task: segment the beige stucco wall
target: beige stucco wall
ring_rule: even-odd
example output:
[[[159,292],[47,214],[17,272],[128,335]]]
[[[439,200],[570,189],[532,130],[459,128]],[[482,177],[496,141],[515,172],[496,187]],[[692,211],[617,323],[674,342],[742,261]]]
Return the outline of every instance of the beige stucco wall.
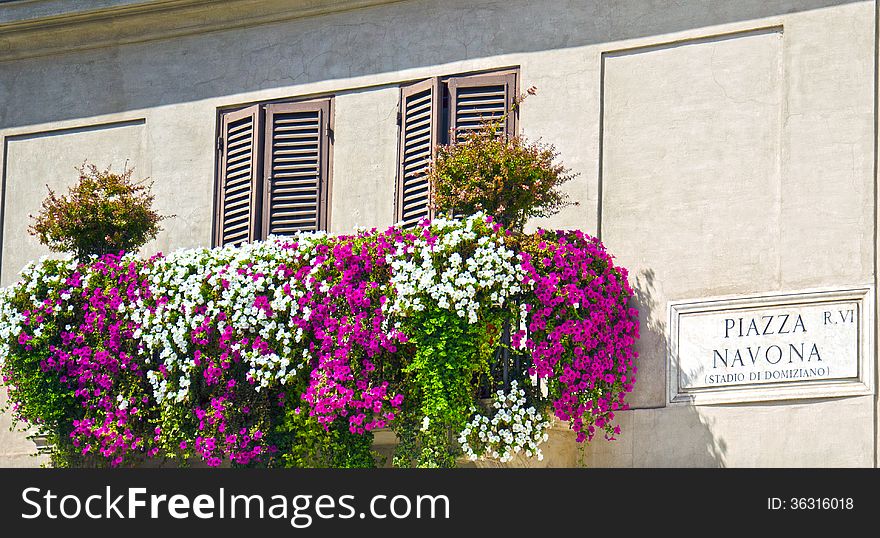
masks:
[[[5,138],[5,211],[0,285],[11,282],[23,261],[42,252],[25,234],[22,216],[37,211],[47,178],[61,186],[70,162],[130,159],[154,180],[159,210],[177,215],[147,252],[210,244],[215,159],[214,146],[217,108],[267,99],[334,93],[335,129],[332,170],[331,231],[348,231],[355,225],[384,226],[392,222],[397,136],[395,121],[399,83],[431,76],[519,65],[522,87],[538,86],[520,114],[522,130],[529,137],[552,142],[578,177],[566,187],[580,204],[537,224],[600,233],[620,263],[630,268],[642,316],[641,369],[631,411],[620,414],[624,433],[614,444],[597,440],[583,452],[586,466],[732,465],[873,466],[877,433],[875,396],[750,404],[699,406],[666,404],[666,318],[668,300],[873,283],[875,277],[874,148],[874,2],[833,0],[656,1],[412,0],[345,12],[0,63],[0,134]],[[20,450],[21,441],[0,431],[0,465],[13,463],[6,455]]]
[[[101,169],[108,167],[120,172],[127,166],[133,168],[138,177],[148,177],[149,173],[144,122],[136,121],[83,128],[44,132],[27,135],[7,137],[5,171],[8,179],[5,192],[8,203],[4,206],[3,251],[3,263],[0,279],[4,284],[13,281],[18,271],[29,261],[51,253],[27,232],[33,221],[31,216],[38,213],[41,201],[51,189],[58,194],[66,194],[68,186],[78,178],[77,169],[87,158]]]

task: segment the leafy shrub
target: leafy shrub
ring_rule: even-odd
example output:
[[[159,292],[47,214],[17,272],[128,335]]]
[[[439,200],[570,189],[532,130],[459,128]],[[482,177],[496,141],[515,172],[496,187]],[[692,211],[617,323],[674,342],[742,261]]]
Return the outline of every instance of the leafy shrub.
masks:
[[[567,195],[559,190],[560,186],[575,177],[566,167],[556,161],[558,153],[552,145],[529,141],[520,136],[506,137],[499,136],[504,117],[491,121],[485,121],[479,129],[464,133],[462,142],[440,146],[427,175],[432,187],[432,208],[442,213],[467,215],[482,212],[493,215],[504,226],[514,232],[521,232],[528,218],[551,216],[564,207],[578,204],[569,200]]]
[[[161,232],[160,222],[169,217],[161,216],[152,209],[154,197],[150,190],[152,185],[132,180],[133,169],[126,167],[121,174],[116,174],[109,168],[100,171],[94,164],[84,164],[78,169],[79,177],[77,183],[70,188],[67,196],[59,196],[51,189],[34,221],[28,231],[54,252],[72,252],[78,259],[85,259],[89,256],[122,251],[134,252]]]

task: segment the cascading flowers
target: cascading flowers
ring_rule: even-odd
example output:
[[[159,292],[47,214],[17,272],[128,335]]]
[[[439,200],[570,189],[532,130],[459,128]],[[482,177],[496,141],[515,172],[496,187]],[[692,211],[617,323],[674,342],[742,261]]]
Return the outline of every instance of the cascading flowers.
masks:
[[[458,440],[466,457],[472,461],[485,457],[499,460],[501,462],[509,462],[518,454],[543,460],[543,453],[539,446],[548,439],[548,429],[551,423],[533,406],[526,407],[526,393],[515,380],[511,382],[510,391],[499,390],[493,395],[490,415],[473,409],[474,415],[460,434]]]
[[[539,231],[521,242],[522,266],[526,273],[524,284],[530,291],[524,295],[523,307],[526,313],[526,327],[514,333],[512,340],[514,347],[523,347],[531,358],[528,375],[546,381],[551,409],[558,419],[570,422],[579,442],[592,439],[598,427],[609,440],[621,432],[614,420],[616,412],[628,408],[623,398],[633,389],[636,357],[635,343],[638,338],[638,311],[627,304],[633,293],[628,283],[626,269],[616,266],[600,241],[578,231]]]
[[[571,423],[581,442],[600,428],[610,437],[619,431],[613,421],[633,383],[637,317],[626,302],[632,294],[623,269],[615,267],[601,243],[578,232],[543,232],[519,241],[510,237],[489,217],[478,214],[463,220],[424,221],[414,229],[361,230],[351,236],[305,233],[232,247],[189,249],[141,260],[130,254],[110,254],[81,263],[71,260],[43,260],[26,268],[17,283],[0,291],[0,366],[15,418],[51,434],[59,454],[70,465],[85,462],[126,465],[157,457],[198,458],[212,465],[315,465],[371,462],[368,440],[373,430],[391,427],[422,453],[414,459],[427,465],[453,465],[459,436],[468,440],[467,457],[479,453],[473,435],[497,418],[486,454],[502,458],[520,448],[535,455],[550,413]],[[477,418],[470,413],[505,321],[516,314],[522,316],[523,330],[513,333],[513,344],[527,353],[520,385],[509,392],[495,417]],[[540,382],[548,391],[524,390]]]
[[[473,380],[487,373],[492,352],[498,341],[499,331],[510,310],[510,302],[522,289],[520,284],[525,274],[515,262],[517,253],[505,244],[505,234],[492,218],[477,214],[462,221],[440,219],[423,222],[421,234],[406,234],[404,242],[389,259],[394,297],[387,310],[407,335],[415,350],[402,360],[403,383],[407,388],[396,459],[400,465],[416,464],[422,467],[454,466],[457,449],[453,438],[465,425],[474,397]]]

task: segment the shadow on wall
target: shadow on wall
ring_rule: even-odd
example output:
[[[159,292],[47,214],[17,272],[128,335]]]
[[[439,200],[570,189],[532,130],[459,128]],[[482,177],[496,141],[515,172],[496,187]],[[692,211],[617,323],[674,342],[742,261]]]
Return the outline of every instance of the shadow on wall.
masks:
[[[699,414],[699,408],[691,405],[678,405],[673,407],[643,407],[616,415],[623,431],[616,441],[607,441],[599,434],[590,443],[576,444],[574,435],[565,423],[558,421],[551,430],[549,440],[542,445],[544,460],[520,458],[504,465],[493,461],[465,462],[459,464],[464,467],[726,467],[727,442],[713,434],[713,423]],[[663,376],[662,388],[665,392],[665,363],[668,346],[666,339],[665,305],[658,305],[654,271],[648,269],[640,272],[632,282],[634,293],[631,306],[638,308],[640,315],[639,363],[649,362],[654,367],[649,370]],[[397,440],[392,431],[382,430],[376,433],[374,448],[384,461],[385,467],[389,467]],[[635,391],[639,390],[640,383],[654,385],[653,380],[645,381],[645,375],[657,375],[644,372],[640,366]]]
[[[585,46],[753,20],[849,3],[854,0],[757,0],[685,2],[634,0],[607,1],[509,0],[474,2],[470,0],[419,0],[264,25],[0,64],[0,129],[127,111],[324,81],[362,77],[487,57]],[[64,84],[46,85],[46,80],[64,80]]]
[[[699,407],[691,405],[679,405],[671,406],[667,403],[666,407],[637,409],[627,413],[626,426],[630,431],[622,435],[620,441],[632,448],[632,466],[724,467],[727,448],[726,442],[713,434],[711,422],[699,414]],[[646,269],[639,272],[633,283],[634,294],[633,303],[640,313],[640,340],[638,345],[639,355],[639,372],[636,376],[636,392],[640,382],[663,388],[664,401],[668,401],[666,377],[668,351],[666,306],[658,303],[654,270]],[[658,383],[646,382],[645,376],[659,376]]]

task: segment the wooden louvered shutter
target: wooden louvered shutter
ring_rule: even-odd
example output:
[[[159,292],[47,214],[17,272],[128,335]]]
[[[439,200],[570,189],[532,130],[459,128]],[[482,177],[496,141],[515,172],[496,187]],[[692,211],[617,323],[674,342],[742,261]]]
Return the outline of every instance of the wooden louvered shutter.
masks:
[[[453,77],[448,80],[450,119],[450,141],[460,141],[467,132],[481,127],[483,121],[500,118],[510,111],[516,97],[517,86],[515,72],[506,72],[471,76]],[[516,133],[516,113],[509,113],[501,128],[501,134],[509,136]]]
[[[327,225],[327,205],[329,161],[330,100],[307,102],[270,104],[266,106],[266,137],[264,165],[263,228],[263,237],[270,235],[287,235],[298,231],[323,230]]]
[[[218,149],[220,153],[219,160],[217,214],[215,234],[216,245],[236,244],[257,239],[259,231],[257,230],[259,210],[258,175],[258,160],[260,141],[262,134],[261,116],[259,106],[252,106],[247,108],[223,114]]]
[[[426,173],[436,145],[439,143],[438,90],[439,86],[437,79],[431,79],[401,88],[400,107],[399,165],[398,173],[396,220],[406,226],[410,226],[429,215],[430,187]]]

